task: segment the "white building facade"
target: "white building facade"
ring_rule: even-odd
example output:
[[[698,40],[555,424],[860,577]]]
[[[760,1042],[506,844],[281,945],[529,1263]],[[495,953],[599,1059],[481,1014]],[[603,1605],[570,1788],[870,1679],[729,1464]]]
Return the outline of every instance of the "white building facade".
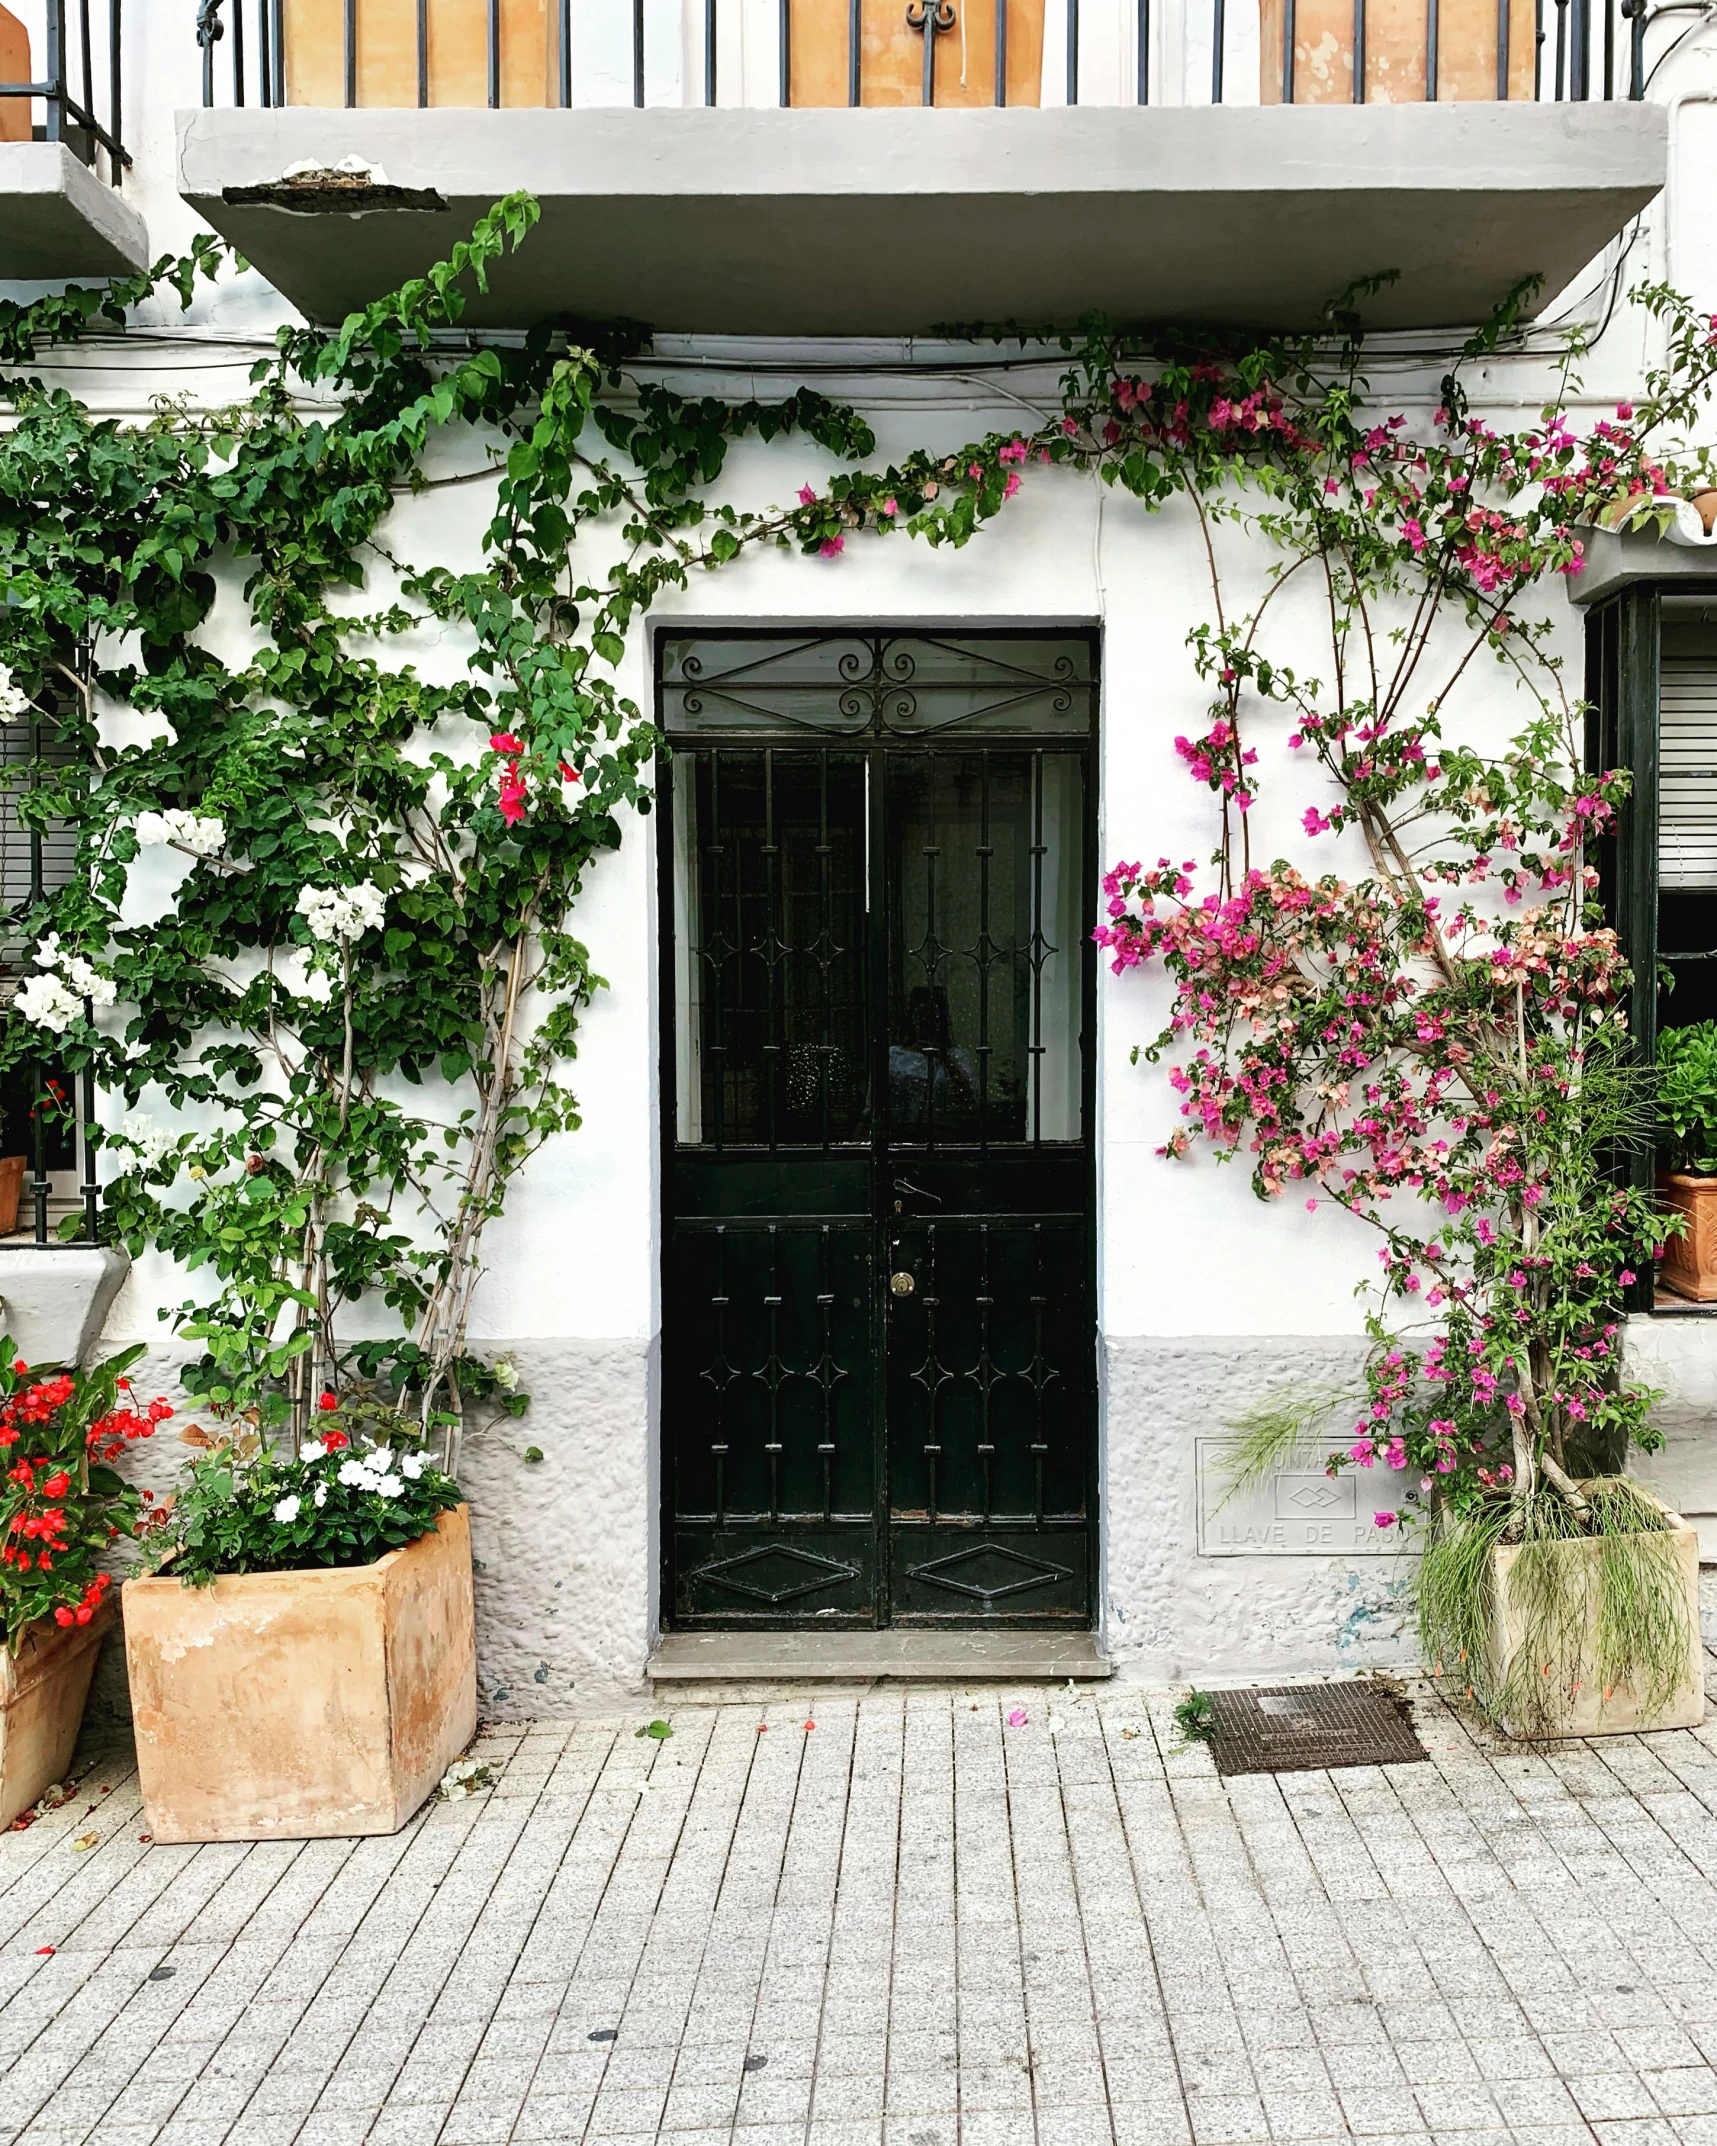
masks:
[[[498,1713],[561,1712],[642,1684],[649,1666],[737,1675],[731,1635],[791,1641],[801,1665],[838,1667],[830,1636],[885,1635],[903,1661],[1003,1638],[1046,1671],[1248,1678],[1411,1659],[1396,1554],[1351,1481],[1308,1467],[1225,1501],[1218,1456],[1228,1425],[1264,1392],[1347,1374],[1360,1354],[1372,1248],[1342,1215],[1256,1201],[1242,1169],[1158,1156],[1178,1108],[1162,1069],[1133,1059],[1166,1018],[1162,980],[1110,977],[1089,945],[1100,872],[1119,856],[1208,857],[1216,820],[1173,748],[1209,707],[1185,640],[1211,608],[1203,541],[1183,504],[1156,513],[1073,472],[1032,468],[1004,514],[961,551],[855,538],[830,560],[759,550],[663,601],[632,633],[620,683],[675,739],[657,811],[594,870],[576,924],[602,977],[574,1070],[584,1123],[538,1155],[488,1236],[473,1342],[515,1363],[532,1409],[468,1433],[485,1706]],[[638,8],[208,0],[200,45],[177,8],[131,0],[118,39],[123,179],[51,97],[30,106],[44,141],[0,140],[14,295],[178,249],[212,222],[251,262],[178,312],[41,362],[100,410],[140,417],[158,393],[219,406],[282,321],[334,318],[432,262],[497,197],[528,186],[543,223],[469,319],[502,335],[544,318],[632,317],[660,331],[640,373],[736,400],[809,384],[867,414],[884,460],[1039,424],[1058,404],[1056,353],[934,333],[948,321],[1302,323],[1353,277],[1399,269],[1377,306],[1376,405],[1427,423],[1447,350],[1525,274],[1546,276],[1539,323],[1472,383],[1499,423],[1537,407],[1565,324],[1595,335],[1575,416],[1596,416],[1635,389],[1653,344],[1625,289],[1661,276],[1717,308],[1717,240],[1705,205],[1717,131],[1717,40],[1700,15],[1547,8],[1433,14],[1371,34],[1354,101],[1354,11],[1037,0],[964,0],[941,31],[866,1],[642,0]],[[1717,1530],[1717,1327],[1640,1309],[1630,1343],[1668,1390],[1659,1481]],[[1579,676],[1593,611],[1617,601],[1651,634],[1703,598],[1699,549],[1611,539],[1590,588],[1545,591],[1561,654]],[[485,479],[401,505],[398,548],[417,560],[470,561],[493,497]],[[831,458],[798,437],[735,450],[723,496],[762,509],[827,481]],[[146,1254],[112,1296],[100,1347],[144,1338],[161,1379],[175,1368],[157,1312],[186,1293],[169,1261]],[[1305,800],[1266,730],[1254,843],[1298,857]],[[1231,592],[1263,591],[1269,552],[1233,527],[1218,535]],[[1524,709],[1503,680],[1475,687],[1461,720],[1502,739]],[[0,1252],[0,1290],[15,1313],[64,1253]],[[349,159],[364,167],[362,214],[299,180]],[[428,677],[457,673],[459,640],[426,628],[406,652]],[[236,579],[206,630],[244,639]],[[24,11],[37,84],[52,24]]]

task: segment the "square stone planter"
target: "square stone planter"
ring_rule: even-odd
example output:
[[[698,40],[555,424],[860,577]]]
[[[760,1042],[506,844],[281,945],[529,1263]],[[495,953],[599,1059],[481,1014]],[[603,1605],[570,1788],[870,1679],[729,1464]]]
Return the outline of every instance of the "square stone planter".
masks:
[[[112,1594],[87,1625],[62,1627],[49,1619],[39,1620],[27,1631],[16,1659],[0,1650],[0,1829],[34,1804],[51,1784],[63,1779],[71,1764],[100,1643],[113,1622]]]
[[[1650,1709],[1630,1679],[1613,1688],[1606,1699],[1595,1662],[1582,1663],[1578,1690],[1559,1716],[1531,1731],[1535,1736],[1584,1737],[1696,1727],[1704,1720],[1703,1652],[1699,1616],[1699,1548],[1696,1530],[1636,1483],[1632,1486],[1668,1519],[1674,1571],[1683,1595],[1687,1647],[1677,1686],[1663,1705]],[[1511,1586],[1514,1568],[1522,1553],[1521,1546],[1500,1546],[1493,1554],[1492,1674],[1502,1689],[1512,1661],[1524,1642],[1527,1619]],[[1588,1537],[1549,1545],[1551,1556],[1567,1561],[1584,1596],[1586,1633],[1593,1631],[1599,1543]],[[1504,1720],[1505,1733],[1521,1734],[1523,1725]]]
[[[1672,1172],[1658,1180],[1659,1199],[1665,1208],[1686,1218],[1686,1229],[1667,1237],[1658,1273],[1664,1286],[1695,1302],[1717,1302],[1717,1177]]]
[[[442,1515],[435,1531],[367,1566],[227,1576],[195,1589],[167,1575],[129,1580],[123,1589],[126,1647],[141,1782],[149,1828],[161,1843],[327,1837],[395,1833],[427,1797],[476,1730],[473,1588],[468,1513],[463,1506]]]

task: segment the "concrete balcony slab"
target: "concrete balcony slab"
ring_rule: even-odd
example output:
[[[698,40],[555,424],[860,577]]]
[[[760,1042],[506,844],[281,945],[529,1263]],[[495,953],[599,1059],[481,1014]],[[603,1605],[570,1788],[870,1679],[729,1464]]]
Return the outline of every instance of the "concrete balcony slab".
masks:
[[[1365,309],[1378,329],[1460,325],[1482,320],[1523,276],[1542,274],[1546,298],[1572,279],[1664,183],[1666,114],[1653,104],[1519,104],[1338,107],[940,110],[201,110],[179,114],[179,192],[312,320],[332,321],[433,263],[499,195],[528,186],[542,202],[543,222],[519,256],[497,267],[464,316],[472,325],[517,325],[561,315],[642,320],[663,331],[820,336],[915,335],[952,322],[1070,322],[1097,310],[1120,322],[1173,319],[1255,326],[1313,324],[1324,302],[1356,278],[1395,268],[1400,279]],[[287,186],[282,174],[305,161],[331,168],[352,157],[381,170],[386,185]]]
[[[128,275],[145,266],[150,258],[146,223],[122,195],[83,164],[63,142],[0,143],[0,281],[55,280]]]

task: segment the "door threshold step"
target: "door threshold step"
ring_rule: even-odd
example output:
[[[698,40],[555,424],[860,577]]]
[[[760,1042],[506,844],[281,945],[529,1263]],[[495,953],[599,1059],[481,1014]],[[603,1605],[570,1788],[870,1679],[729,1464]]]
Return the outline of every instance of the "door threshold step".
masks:
[[[659,1684],[737,1684],[776,1680],[854,1682],[893,1679],[957,1682],[978,1680],[1029,1681],[1108,1678],[1114,1669],[1090,1632],[897,1630],[876,1632],[800,1632],[679,1632],[662,1635],[647,1664],[647,1674]]]

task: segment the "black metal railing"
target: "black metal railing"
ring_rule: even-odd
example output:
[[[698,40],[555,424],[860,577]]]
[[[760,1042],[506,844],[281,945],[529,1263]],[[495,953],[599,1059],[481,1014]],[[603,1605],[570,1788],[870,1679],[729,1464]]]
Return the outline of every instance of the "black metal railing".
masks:
[[[122,143],[122,0],[105,0],[105,22],[92,23],[91,0],[45,0],[45,46],[40,79],[0,83],[0,110],[6,101],[25,100],[32,113],[31,132],[34,139],[64,143],[86,164],[99,171],[105,157],[107,179],[117,187],[132,160]],[[39,124],[33,120],[33,107],[40,100],[45,116]],[[34,78],[34,50],[29,55]]]
[[[72,1074],[53,1050],[44,1048],[0,1080],[0,1148],[15,1156],[22,1148],[26,1169],[14,1232],[31,1235],[38,1246],[97,1243],[100,1235],[95,1083],[92,1069]],[[43,902],[73,879],[78,846],[73,831],[17,809],[20,797],[39,792],[48,773],[71,762],[76,748],[62,733],[51,709],[33,703],[28,718],[0,729],[0,964],[17,985],[31,961]],[[93,1005],[85,1000],[85,1018],[93,1020]]]
[[[1644,97],[1646,0],[1534,0],[1532,97],[1542,101],[1586,101]],[[281,106],[293,96],[286,65],[285,15],[294,0],[200,0],[196,33],[202,52],[203,103],[222,101],[220,78],[230,69],[231,102]],[[899,0],[907,26],[923,39],[921,103],[936,102],[936,47],[958,29],[964,0]],[[720,0],[687,0],[698,22],[701,103],[719,103]],[[561,107],[574,103],[574,0],[556,0],[552,74]],[[846,6],[846,103],[857,107],[865,101],[862,0],[823,0],[831,10]],[[1136,10],[1136,72],[1130,101],[1153,102],[1154,0],[1128,0]],[[1424,101],[1437,101],[1448,53],[1438,0],[1424,0]],[[1229,0],[1198,0],[1208,11],[1211,57],[1210,102],[1226,102]],[[484,11],[488,106],[502,105],[503,0],[469,0]],[[1495,97],[1505,102],[1512,92],[1516,36],[1511,0],[1496,0]],[[343,0],[343,103],[357,107],[362,0]],[[1281,0],[1279,101],[1296,102],[1297,0]],[[1081,0],[1066,0],[1065,99],[1070,106],[1082,101]],[[779,0],[777,100],[783,109],[793,104],[794,0]],[[1009,0],[993,0],[993,103],[1008,103]],[[645,0],[631,0],[631,102],[641,109],[647,101]],[[430,0],[416,0],[416,103],[426,108],[431,100]],[[1367,0],[1352,0],[1352,102],[1367,100]],[[225,44],[227,58],[217,65],[217,48]]]

